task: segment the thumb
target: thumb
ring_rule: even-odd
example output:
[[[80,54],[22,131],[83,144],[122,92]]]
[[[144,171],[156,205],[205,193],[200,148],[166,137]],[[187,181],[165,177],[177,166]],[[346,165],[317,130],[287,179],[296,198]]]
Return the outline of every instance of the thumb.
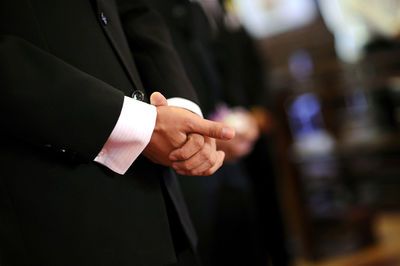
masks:
[[[211,121],[206,119],[198,118],[196,122],[192,126],[191,124],[191,129],[192,133],[198,133],[202,135],[217,139],[225,140],[229,140],[233,138],[235,135],[235,130],[231,127],[225,124],[218,122]]]
[[[155,92],[151,94],[150,99],[150,103],[155,106],[167,106],[168,104],[168,103],[165,97],[159,92]]]

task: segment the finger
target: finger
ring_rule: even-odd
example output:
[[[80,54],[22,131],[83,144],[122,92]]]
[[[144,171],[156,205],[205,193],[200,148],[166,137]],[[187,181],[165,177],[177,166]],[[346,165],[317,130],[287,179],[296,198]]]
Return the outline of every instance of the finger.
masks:
[[[180,161],[176,161],[172,163],[172,167],[177,171],[190,171],[193,169],[197,168],[201,165],[210,160],[210,155],[203,151],[201,151],[196,154],[190,158],[186,160]]]
[[[220,158],[220,155],[216,149],[215,141],[213,141],[214,145],[213,145],[211,150],[208,152],[209,156],[209,160],[206,161],[202,164],[197,167],[192,169],[191,171],[192,175],[204,175],[205,171],[206,172],[215,166],[215,165],[221,163],[219,162]]]
[[[170,153],[169,158],[172,161],[180,161],[189,159],[191,157],[197,153],[203,148],[204,142],[204,137],[201,135],[192,133],[190,134],[189,134],[188,138],[185,144],[180,148],[175,150]]]
[[[198,133],[212,138],[219,139],[229,140],[233,138],[235,134],[235,130],[231,127],[225,124],[218,122],[216,122],[205,119],[199,118],[201,117],[194,116],[194,120],[190,120],[190,124],[188,124],[190,132]]]
[[[205,164],[205,163],[201,165],[197,168],[192,170],[177,170],[177,173],[181,175],[192,176],[206,176],[214,174],[222,165],[224,161],[225,155],[226,154],[222,151],[217,151],[216,154],[216,159],[214,163],[210,168],[210,166]]]
[[[216,147],[215,140],[209,137],[205,138],[205,142],[201,150],[189,159],[183,161],[173,162],[172,167],[176,170],[190,171],[190,170],[198,168],[203,164],[203,168],[207,167],[211,167],[215,163],[216,157]]]
[[[202,176],[206,176],[214,174],[223,164],[225,156],[225,153],[222,151],[217,151],[217,160],[215,164],[210,168],[201,174]]]
[[[165,97],[159,92],[155,92],[151,94],[150,99],[150,103],[155,106],[167,106],[168,104],[168,103]]]

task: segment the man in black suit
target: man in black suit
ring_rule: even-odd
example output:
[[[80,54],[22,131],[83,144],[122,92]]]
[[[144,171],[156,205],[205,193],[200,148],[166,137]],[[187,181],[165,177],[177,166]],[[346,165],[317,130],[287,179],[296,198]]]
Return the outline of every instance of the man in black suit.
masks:
[[[0,44],[1,118],[3,143],[0,154],[0,265],[164,265],[183,262],[195,245],[196,238],[173,172],[169,166],[186,175],[208,175],[216,171],[222,163],[225,154],[215,149],[215,138],[229,139],[233,137],[234,131],[225,125],[205,120],[193,112],[199,112],[193,90],[170,43],[168,36],[157,16],[137,0],[123,1],[89,0],[1,0],[0,5]],[[145,101],[151,93],[150,105]],[[158,89],[162,94],[152,92]]]

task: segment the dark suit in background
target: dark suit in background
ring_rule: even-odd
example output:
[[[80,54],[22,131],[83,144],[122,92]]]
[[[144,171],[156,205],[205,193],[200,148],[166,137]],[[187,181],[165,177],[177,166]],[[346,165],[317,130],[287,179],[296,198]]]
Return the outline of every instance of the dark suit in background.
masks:
[[[188,203],[189,211],[192,215],[195,227],[199,235],[199,245],[198,250],[204,265],[268,265],[268,256],[264,242],[265,241],[256,207],[254,191],[250,178],[241,160],[233,163],[225,162],[219,171],[211,176],[199,179],[189,179],[183,176],[180,178],[183,190]],[[221,47],[220,32],[215,29],[201,6],[196,2],[185,0],[164,1],[160,0],[149,0],[152,6],[160,12],[169,27],[174,44],[180,56],[186,71],[199,96],[201,106],[206,116],[214,112],[218,103],[224,102],[234,106],[240,105],[249,106],[251,100],[247,97],[244,82],[247,78],[243,72],[235,72],[244,57],[233,58],[230,66],[226,65],[225,55],[231,56],[231,46]],[[219,51],[219,48],[230,50],[226,52]],[[256,85],[258,89],[262,86],[262,82]],[[262,91],[255,91],[258,95]],[[245,53],[239,50],[235,52]]]
[[[289,264],[289,256],[286,246],[286,237],[276,187],[276,179],[273,159],[270,153],[270,136],[262,135],[256,143],[252,152],[245,158],[234,163],[225,163],[217,173],[212,176],[200,179],[181,178],[182,185],[194,223],[199,235],[199,251],[205,265],[265,265],[270,261],[274,265],[284,266]],[[198,94],[202,108],[207,116],[213,113],[218,103],[223,102],[231,106],[242,106],[248,108],[255,106],[269,107],[265,66],[252,39],[242,27],[230,28],[224,23],[223,12],[219,18],[206,14],[197,1],[181,0],[164,1],[160,0],[147,0],[151,5],[160,12],[168,25],[175,45],[183,63],[186,71]]]
[[[143,90],[148,96],[154,90],[159,90],[167,97],[179,96],[195,101],[194,93],[169,42],[168,36],[157,16],[137,1],[119,1],[119,11],[114,1],[64,0],[1,0],[0,5],[0,58],[2,146],[0,150],[0,265],[164,265],[176,262],[175,253],[196,243],[196,239],[173,172],[168,168],[156,165],[140,156],[124,176],[119,175],[93,161],[110,134],[120,114],[124,95],[131,95],[134,90]]]
[[[268,64],[261,58],[261,54],[254,40],[243,26],[231,28],[221,19],[218,23],[219,34],[214,44],[214,52],[216,56],[223,82],[226,101],[231,105],[240,105],[250,109],[254,107],[263,109],[268,111],[272,110],[272,102],[268,85]],[[261,226],[259,233],[262,237],[262,246],[273,266],[284,266],[291,265],[291,256],[287,241],[288,237],[285,226],[279,192],[279,179],[276,168],[277,163],[273,153],[275,140],[273,132],[262,131],[250,154],[243,159],[242,163],[245,169],[253,189],[254,201]]]

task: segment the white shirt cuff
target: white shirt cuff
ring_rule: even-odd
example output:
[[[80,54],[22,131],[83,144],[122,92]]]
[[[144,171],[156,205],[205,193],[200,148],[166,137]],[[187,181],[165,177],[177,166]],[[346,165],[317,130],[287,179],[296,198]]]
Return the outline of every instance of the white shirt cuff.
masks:
[[[169,106],[174,106],[184,108],[189,110],[199,115],[203,118],[203,115],[201,110],[199,106],[193,102],[183,98],[176,97],[172,98],[169,98],[167,101]]]
[[[118,174],[124,174],[136,159],[142,152],[150,141],[155,125],[157,113],[155,106],[127,97],[125,97],[119,119],[118,120],[111,134],[100,152],[94,160],[95,161],[107,167]]]

